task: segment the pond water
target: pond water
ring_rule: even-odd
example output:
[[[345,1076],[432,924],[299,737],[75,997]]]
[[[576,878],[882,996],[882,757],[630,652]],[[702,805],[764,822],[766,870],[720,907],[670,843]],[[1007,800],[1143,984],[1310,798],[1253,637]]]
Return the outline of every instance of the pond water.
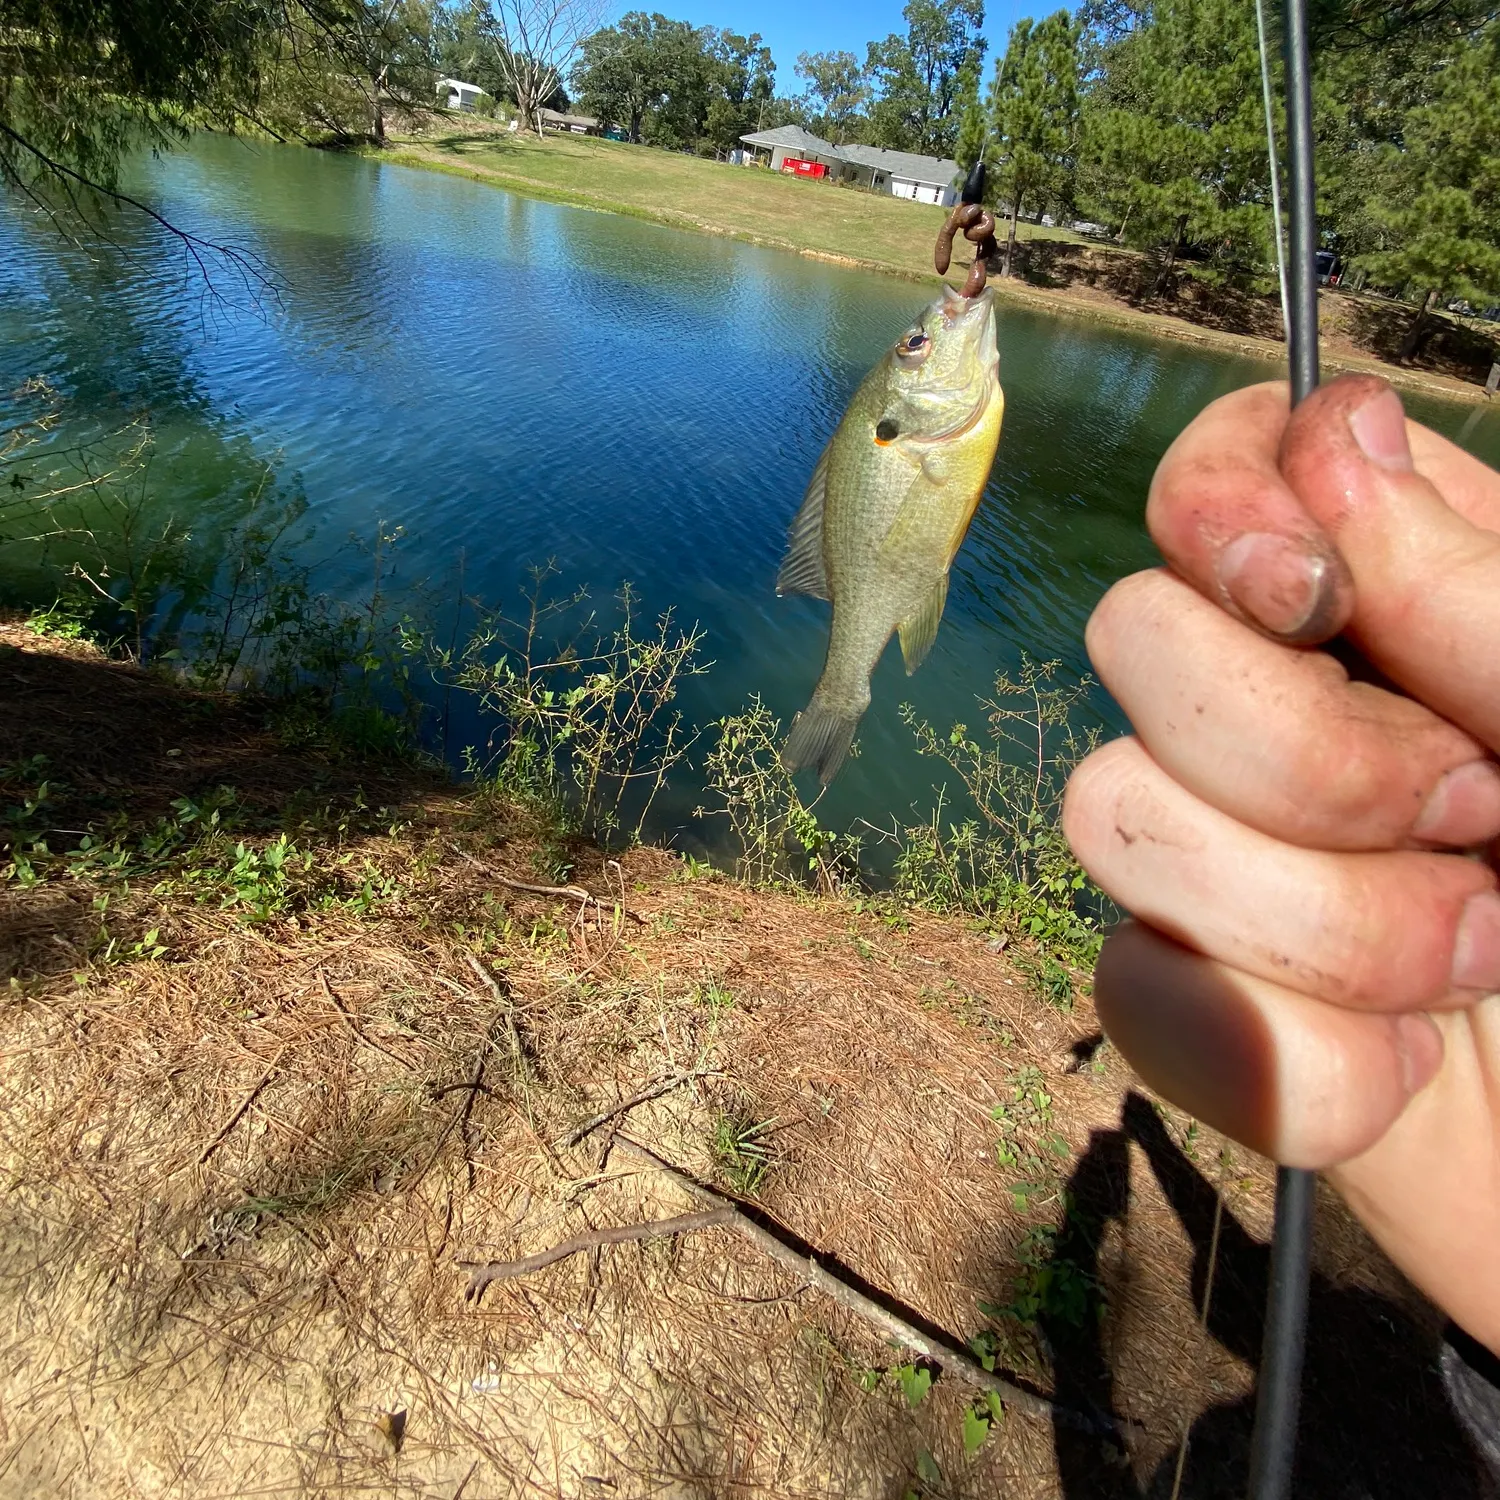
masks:
[[[648,607],[702,622],[712,671],[688,683],[685,710],[700,723],[736,710],[757,692],[786,721],[809,697],[826,643],[826,605],[773,595],[784,534],[815,460],[858,380],[931,293],[914,283],[831,267],[791,255],[512,195],[455,177],[300,149],[200,137],[188,150],[135,164],[129,186],[176,224],[253,250],[283,283],[281,304],[249,297],[219,268],[228,304],[204,298],[173,239],[136,215],[115,221],[119,251],[74,249],[14,204],[0,214],[0,390],[43,375],[65,399],[65,420],[48,441],[61,445],[149,409],[158,440],[149,482],[186,522],[206,513],[253,466],[273,465],[277,483],[305,493],[307,537],[298,542],[321,587],[353,596],[368,585],[369,559],[346,542],[400,525],[397,574],[443,593],[512,601],[530,566],[556,559],[563,584],[587,584],[602,598],[628,579]],[[894,643],[878,670],[861,748],[822,804],[830,824],[884,823],[930,801],[934,768],[916,756],[898,710],[907,700],[937,723],[978,722],[975,698],[1026,655],[1085,671],[1081,628],[1110,582],[1155,560],[1141,520],[1149,474],[1175,433],[1212,398],[1269,374],[1267,365],[1003,305],[998,326],[1007,421],[990,486],[955,568],[943,627],[927,664],[907,680]],[[1413,413],[1494,461],[1500,458],[1500,415],[1413,401]],[[657,834],[691,845],[696,789],[688,777],[659,809]],[[13,598],[40,585],[0,563],[0,583]],[[1094,710],[1112,726],[1113,706],[1097,693]]]

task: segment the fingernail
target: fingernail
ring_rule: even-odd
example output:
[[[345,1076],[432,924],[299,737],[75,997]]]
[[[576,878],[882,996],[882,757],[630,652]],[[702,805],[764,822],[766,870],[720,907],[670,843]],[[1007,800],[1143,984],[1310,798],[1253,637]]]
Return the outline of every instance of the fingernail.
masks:
[[[1452,983],[1458,987],[1489,991],[1500,991],[1500,895],[1488,890],[1470,897],[1464,906],[1455,937],[1451,976]]]
[[[1490,760],[1468,762],[1446,773],[1434,787],[1412,827],[1411,834],[1416,839],[1462,846],[1484,843],[1500,834],[1500,767]]]
[[[1239,536],[1220,552],[1217,564],[1218,579],[1232,602],[1244,613],[1270,633],[1288,639],[1299,639],[1315,628],[1319,619],[1332,613],[1335,601],[1326,559],[1299,542],[1275,534],[1252,532]]]
[[[1401,1058],[1405,1090],[1409,1097],[1423,1089],[1436,1075],[1442,1064],[1444,1052],[1442,1033],[1431,1018],[1424,1014],[1408,1013],[1395,1017],[1396,1042]]]
[[[1349,414],[1348,421],[1359,448],[1370,461],[1388,469],[1406,471],[1412,470],[1413,463],[1407,438],[1404,411],[1399,397],[1387,387]]]

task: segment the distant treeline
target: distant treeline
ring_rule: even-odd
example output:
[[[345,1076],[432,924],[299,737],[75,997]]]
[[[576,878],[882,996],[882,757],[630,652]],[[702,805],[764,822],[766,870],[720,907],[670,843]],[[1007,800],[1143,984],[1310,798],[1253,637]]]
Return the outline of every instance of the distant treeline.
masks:
[[[1162,289],[1182,260],[1208,275],[1261,283],[1275,263],[1261,66],[1253,0],[1099,0],[1011,27],[1006,53],[986,69],[983,0],[908,0],[904,31],[868,42],[863,60],[847,51],[802,54],[794,65],[801,92],[777,92],[777,65],[758,33],[703,27],[635,10],[605,27],[595,0],[0,0],[0,181],[49,204],[89,186],[111,188],[115,163],[130,144],[168,145],[196,124],[262,129],[287,139],[384,140],[389,108],[411,115],[435,109],[439,77],[462,78],[540,134],[542,108],[575,105],[637,142],[717,156],[735,148],[743,134],[795,122],[825,138],[990,163],[993,195],[1011,215],[1082,220],[1159,257]],[[1480,311],[1500,301],[1500,13],[1492,0],[1312,0],[1321,230],[1346,275],[1431,307],[1467,301]],[[1272,88],[1279,88],[1278,15],[1269,15]]]

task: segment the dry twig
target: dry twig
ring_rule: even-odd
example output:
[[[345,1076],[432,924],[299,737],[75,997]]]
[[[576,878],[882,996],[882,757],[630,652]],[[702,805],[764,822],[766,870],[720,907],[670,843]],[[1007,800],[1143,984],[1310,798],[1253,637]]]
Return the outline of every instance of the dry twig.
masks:
[[[280,1065],[287,1048],[284,1046],[223,1125],[199,1154],[196,1163],[200,1166],[205,1164],[251,1107]]]
[[[574,900],[580,902],[583,907],[591,905],[602,911],[618,904],[621,914],[639,923],[645,921],[639,915],[626,909],[622,900],[617,903],[599,898],[581,886],[571,885],[564,886],[527,883],[503,875],[457,845],[450,845],[465,861],[484,873],[486,877],[507,888],[518,892]]]
[[[700,1202],[715,1204],[730,1211],[725,1223],[780,1265],[902,1346],[937,1363],[958,1381],[999,1396],[1013,1410],[1078,1430],[1114,1436],[1121,1427],[1134,1427],[1126,1420],[1062,1405],[1026,1390],[987,1370],[962,1349],[944,1339],[926,1334],[784,1242],[779,1236],[749,1217],[733,1202],[626,1136],[618,1136],[615,1143],[663,1174]]]
[[[413,1071],[412,1064],[364,1032],[345,1005],[341,1002],[333,990],[321,965],[316,972],[319,983],[324,995],[336,1009],[355,1038],[364,1045],[384,1055],[408,1071]]]
[[[642,1104],[660,1097],[686,1083],[713,1074],[716,1070],[696,1069],[670,1075],[659,1080],[619,1103],[591,1117],[559,1140],[558,1145],[565,1148],[576,1146],[600,1126]]]
[[[519,1278],[575,1254],[608,1245],[676,1235],[711,1227],[735,1227],[736,1210],[727,1206],[719,1209],[630,1225],[602,1228],[574,1237],[546,1250],[512,1261],[494,1261],[482,1263],[459,1261],[459,1265],[471,1270],[471,1281],[464,1294],[464,1301],[477,1300],[490,1282]]]

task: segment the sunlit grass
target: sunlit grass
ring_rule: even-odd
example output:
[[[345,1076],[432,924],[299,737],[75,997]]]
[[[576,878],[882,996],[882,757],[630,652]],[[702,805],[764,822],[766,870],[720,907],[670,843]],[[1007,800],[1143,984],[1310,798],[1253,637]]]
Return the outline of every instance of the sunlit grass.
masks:
[[[490,129],[440,130],[403,142],[403,154],[425,164],[478,175],[532,194],[817,254],[868,263],[915,276],[932,275],[933,243],[946,212],[936,207],[643,146],[594,138],[553,135],[540,142],[531,134]],[[1021,224],[1020,237],[1079,239],[1068,231]]]

